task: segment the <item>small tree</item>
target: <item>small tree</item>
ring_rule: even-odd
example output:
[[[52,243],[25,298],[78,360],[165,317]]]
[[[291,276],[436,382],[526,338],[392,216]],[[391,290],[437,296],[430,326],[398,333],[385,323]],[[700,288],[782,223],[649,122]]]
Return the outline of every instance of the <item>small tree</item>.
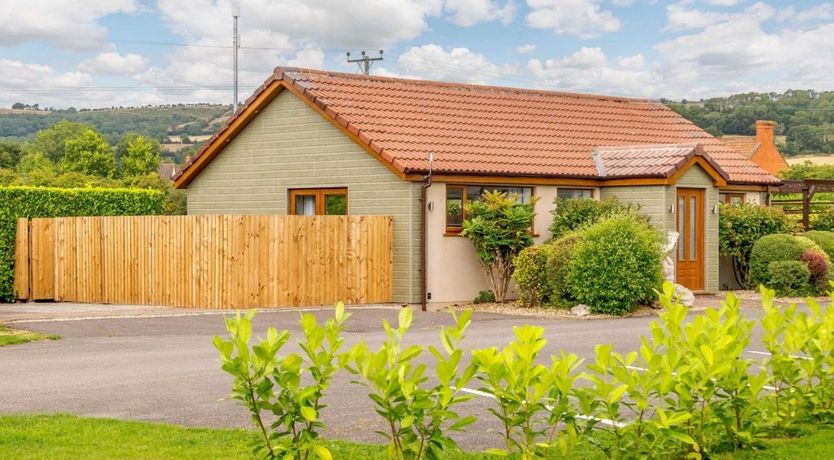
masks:
[[[60,162],[62,171],[69,171],[104,177],[113,177],[115,170],[115,160],[112,150],[105,140],[96,131],[89,129],[77,137],[67,140],[64,151],[64,155]]]
[[[479,200],[466,204],[466,218],[463,223],[463,231],[461,235],[465,236],[473,242],[478,259],[485,272],[488,284],[495,294],[496,301],[500,303],[505,301],[511,278],[514,270],[513,261],[521,250],[533,244],[531,231],[534,215],[534,200],[528,203],[521,203],[518,197],[501,192],[484,192]]]
[[[796,223],[791,221],[781,209],[751,204],[732,205],[721,205],[719,217],[719,250],[721,255],[732,257],[734,276],[741,287],[746,288],[752,287],[750,280],[750,258],[753,245],[763,236],[782,233],[793,233],[796,229]]]
[[[125,137],[116,149],[121,152],[120,158],[120,170],[122,177],[131,177],[144,175],[158,170],[160,162],[161,148],[160,144],[155,140],[146,136],[138,135],[134,135],[129,138]]]

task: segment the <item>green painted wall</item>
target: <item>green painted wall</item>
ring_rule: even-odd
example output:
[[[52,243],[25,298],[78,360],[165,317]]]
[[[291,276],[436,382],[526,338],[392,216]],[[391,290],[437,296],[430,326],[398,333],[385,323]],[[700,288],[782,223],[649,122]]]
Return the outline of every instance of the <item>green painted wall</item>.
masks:
[[[648,186],[606,187],[600,188],[600,195],[602,199],[615,197],[621,201],[640,204],[642,213],[650,217],[651,223],[664,233],[676,230],[675,215],[669,212],[669,206],[675,202],[676,192],[677,187],[705,189],[705,291],[711,293],[717,292],[719,287],[718,230],[718,216],[712,212],[718,201],[718,188],[713,186],[711,177],[698,165],[687,170],[674,186]]]
[[[420,184],[403,181],[361,147],[291,93],[284,91],[256,117],[197,177],[188,187],[188,214],[286,214],[288,210],[288,190],[294,188],[323,187],[348,187],[348,212],[353,215],[372,214],[392,215],[394,220],[394,301],[411,303],[420,301],[419,247],[420,215]]]

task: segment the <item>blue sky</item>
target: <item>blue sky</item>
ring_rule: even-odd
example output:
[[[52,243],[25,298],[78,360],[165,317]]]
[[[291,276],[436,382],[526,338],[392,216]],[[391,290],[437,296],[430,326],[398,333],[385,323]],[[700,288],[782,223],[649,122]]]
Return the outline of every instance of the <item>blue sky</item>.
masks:
[[[184,102],[231,102],[231,12],[239,2],[241,35],[240,74],[242,100],[280,64],[354,72],[356,67],[345,62],[344,51],[385,49],[385,60],[374,67],[375,74],[655,98],[699,98],[748,91],[783,91],[791,88],[834,89],[834,39],[834,2],[719,0],[391,0],[53,0],[0,0],[0,8],[6,13],[0,23],[0,107],[19,101],[57,107],[132,105]]]

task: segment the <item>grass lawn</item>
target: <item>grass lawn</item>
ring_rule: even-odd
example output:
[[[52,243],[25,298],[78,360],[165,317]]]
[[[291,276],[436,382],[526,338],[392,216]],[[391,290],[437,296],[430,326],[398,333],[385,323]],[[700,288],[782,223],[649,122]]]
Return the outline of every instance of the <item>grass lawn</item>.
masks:
[[[63,414],[53,415],[18,415],[0,416],[0,458],[13,458],[20,460],[49,458],[53,460],[76,459],[251,459],[249,443],[255,438],[255,433],[245,430],[196,429],[160,424],[79,417]],[[755,452],[728,453],[714,457],[722,460],[741,459],[834,459],[834,426],[818,428],[807,426],[802,436],[795,439],[769,441],[767,449]],[[334,459],[385,460],[385,450],[383,446],[334,441],[329,444]],[[584,445],[573,457],[587,459],[603,458],[599,453]],[[461,453],[449,456],[449,460],[473,460],[491,458],[482,454]]]
[[[2,324],[0,324],[0,347],[17,344],[43,340],[56,340],[61,338],[57,335],[47,335],[30,331],[9,328]]]

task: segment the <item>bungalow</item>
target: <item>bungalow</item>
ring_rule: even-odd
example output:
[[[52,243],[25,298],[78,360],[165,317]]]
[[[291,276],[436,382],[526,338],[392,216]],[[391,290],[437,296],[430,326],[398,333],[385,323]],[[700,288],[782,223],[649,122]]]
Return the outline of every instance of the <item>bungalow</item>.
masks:
[[[676,253],[678,282],[697,292],[718,291],[718,192],[758,195],[780,180],[659,102],[644,100],[547,91],[380,77],[295,68],[278,68],[264,83],[175,178],[175,187],[188,189],[188,213],[381,214],[394,216],[394,301],[407,303],[469,301],[487,287],[470,242],[460,236],[466,202],[477,200],[486,189],[516,193],[522,201],[538,196],[533,232],[540,243],[547,239],[554,199],[570,197],[597,199],[612,197],[639,205],[661,231],[680,231]]]

